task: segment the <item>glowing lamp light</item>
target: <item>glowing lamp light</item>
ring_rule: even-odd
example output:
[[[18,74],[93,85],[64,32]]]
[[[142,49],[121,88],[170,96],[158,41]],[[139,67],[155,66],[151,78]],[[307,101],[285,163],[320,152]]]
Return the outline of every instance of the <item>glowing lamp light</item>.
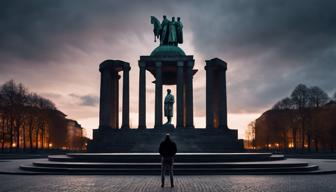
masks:
[[[16,143],[14,143],[13,142],[12,147],[16,147]]]
[[[48,145],[50,148],[54,146],[53,145],[52,143],[48,143],[50,144]]]

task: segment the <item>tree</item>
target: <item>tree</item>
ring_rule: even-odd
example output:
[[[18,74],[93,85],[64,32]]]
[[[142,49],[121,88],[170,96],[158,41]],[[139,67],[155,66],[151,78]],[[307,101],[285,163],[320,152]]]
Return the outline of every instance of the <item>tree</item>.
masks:
[[[309,91],[310,91],[308,87],[307,86],[303,84],[299,84],[293,91],[291,94],[291,100],[292,100],[294,105],[296,109],[303,109],[307,107],[309,102]]]
[[[329,96],[320,88],[316,86],[314,86],[309,88],[309,102],[308,102],[310,107],[320,108],[318,107],[320,107],[329,101]]]
[[[48,123],[48,119],[50,115],[50,111],[52,110],[56,110],[56,108],[54,104],[49,100],[39,96],[37,96],[37,107],[40,109],[38,114],[37,115],[37,119],[36,138],[36,149],[38,149],[38,140],[39,132],[41,132],[41,146],[42,150],[44,148],[45,138],[46,128]]]
[[[15,106],[14,104],[15,116],[15,125],[14,129],[16,133],[16,148],[19,149],[20,147],[20,130],[21,128],[24,129],[24,126],[23,126],[26,113],[25,107],[27,99],[27,90],[21,83],[16,86],[17,87],[14,100]]]
[[[11,151],[14,146],[17,149],[26,149],[27,145],[26,141],[28,141],[30,148],[33,148],[34,141],[36,149],[40,140],[43,149],[46,139],[49,134],[49,128],[51,123],[55,123],[54,121],[50,121],[51,117],[59,114],[55,106],[51,101],[40,96],[34,93],[29,93],[27,89],[20,83],[18,84],[11,80],[2,85],[0,88],[0,138],[2,142],[1,145],[3,151],[5,147],[5,142]],[[59,117],[65,119],[65,115]],[[53,126],[53,128],[57,129],[59,127]],[[35,135],[35,141],[33,140]]]
[[[291,99],[293,100],[295,107],[298,111],[298,116],[301,122],[301,147],[303,151],[305,147],[305,139],[306,129],[305,125],[306,121],[306,108],[308,107],[309,101],[309,94],[310,90],[309,89],[306,85],[302,84],[299,84],[293,91],[291,94]]]
[[[28,135],[29,145],[30,149],[33,149],[33,140],[34,130],[35,130],[37,126],[37,122],[39,110],[38,105],[38,100],[39,96],[38,95],[34,93],[30,93],[28,96],[27,103],[27,110],[28,112],[26,118],[28,129]]]
[[[286,97],[286,98],[281,100],[275,104],[272,108],[274,110],[278,110],[293,109],[295,107],[294,104],[293,100],[290,98]]]
[[[325,104],[329,101],[329,96],[320,88],[316,86],[314,86],[309,88],[309,107],[314,108],[310,110],[309,109],[307,115],[309,115],[309,118],[307,118],[307,125],[308,123],[307,130],[307,142],[309,152],[311,149],[311,144],[312,138],[314,139],[315,147],[316,151],[318,151],[319,134],[319,130],[318,123],[315,122],[319,120],[316,117],[320,111],[319,108]]]
[[[246,142],[247,148],[250,148],[255,149],[256,147],[255,140],[256,134],[255,136],[256,121],[253,121],[249,123],[245,133]]]
[[[4,151],[5,139],[6,131],[5,127],[6,123],[6,116],[4,112],[4,106],[5,108],[4,101],[1,94],[0,95],[0,119],[1,125],[0,123],[1,131],[1,149],[2,153]]]
[[[0,94],[2,95],[2,99],[4,107],[3,108],[3,112],[7,117],[7,123],[8,133],[10,140],[10,149],[12,149],[14,141],[14,130],[15,116],[14,118],[15,112],[15,95],[17,91],[17,88],[15,82],[12,80],[11,80],[7,82],[1,87]]]

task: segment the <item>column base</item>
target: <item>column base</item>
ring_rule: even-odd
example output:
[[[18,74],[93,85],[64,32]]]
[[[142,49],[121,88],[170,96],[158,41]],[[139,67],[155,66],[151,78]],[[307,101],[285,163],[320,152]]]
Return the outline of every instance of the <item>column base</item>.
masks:
[[[196,127],[193,125],[188,125],[184,128],[190,129],[194,129]]]
[[[214,129],[216,128],[212,125],[208,125],[207,124],[206,129]]]
[[[145,129],[148,128],[144,125],[140,125],[139,124],[138,129]]]
[[[218,129],[226,130],[229,129],[228,126],[219,126]]]
[[[100,125],[98,129],[101,130],[105,130],[114,129],[110,126],[104,125]]]
[[[154,129],[161,128],[164,126],[162,125],[156,125],[155,124]]]
[[[128,125],[123,125],[122,124],[121,129],[129,129],[131,127]]]

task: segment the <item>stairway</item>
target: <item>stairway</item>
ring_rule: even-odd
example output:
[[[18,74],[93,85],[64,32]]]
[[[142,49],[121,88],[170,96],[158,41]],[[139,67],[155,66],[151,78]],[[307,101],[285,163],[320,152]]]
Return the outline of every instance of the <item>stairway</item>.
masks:
[[[290,160],[286,160],[283,155],[273,155],[270,153],[178,153],[175,159],[174,173],[178,175],[211,175],[234,174],[308,174],[318,170],[318,166],[309,164],[305,162]],[[30,173],[51,174],[63,174],[116,175],[156,175],[160,174],[160,156],[155,153],[70,153],[66,155],[51,155],[47,159],[34,161],[31,165],[21,165],[20,169]]]

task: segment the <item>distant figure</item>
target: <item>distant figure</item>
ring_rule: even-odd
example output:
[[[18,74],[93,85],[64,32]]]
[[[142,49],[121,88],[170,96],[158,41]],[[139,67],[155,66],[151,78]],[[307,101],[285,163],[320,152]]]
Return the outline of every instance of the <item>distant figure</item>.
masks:
[[[171,186],[172,187],[174,187],[173,176],[173,169],[174,157],[177,151],[176,144],[172,141],[171,141],[169,133],[167,133],[166,136],[165,140],[160,144],[159,152],[161,156],[161,165],[162,163],[161,170],[161,187],[164,187],[165,177],[165,173],[168,168],[169,170]]]
[[[171,93],[171,90],[169,89],[167,89],[167,94],[164,101],[164,114],[167,118],[167,123],[165,124],[171,124],[171,120],[173,116],[173,111],[174,97]]]

